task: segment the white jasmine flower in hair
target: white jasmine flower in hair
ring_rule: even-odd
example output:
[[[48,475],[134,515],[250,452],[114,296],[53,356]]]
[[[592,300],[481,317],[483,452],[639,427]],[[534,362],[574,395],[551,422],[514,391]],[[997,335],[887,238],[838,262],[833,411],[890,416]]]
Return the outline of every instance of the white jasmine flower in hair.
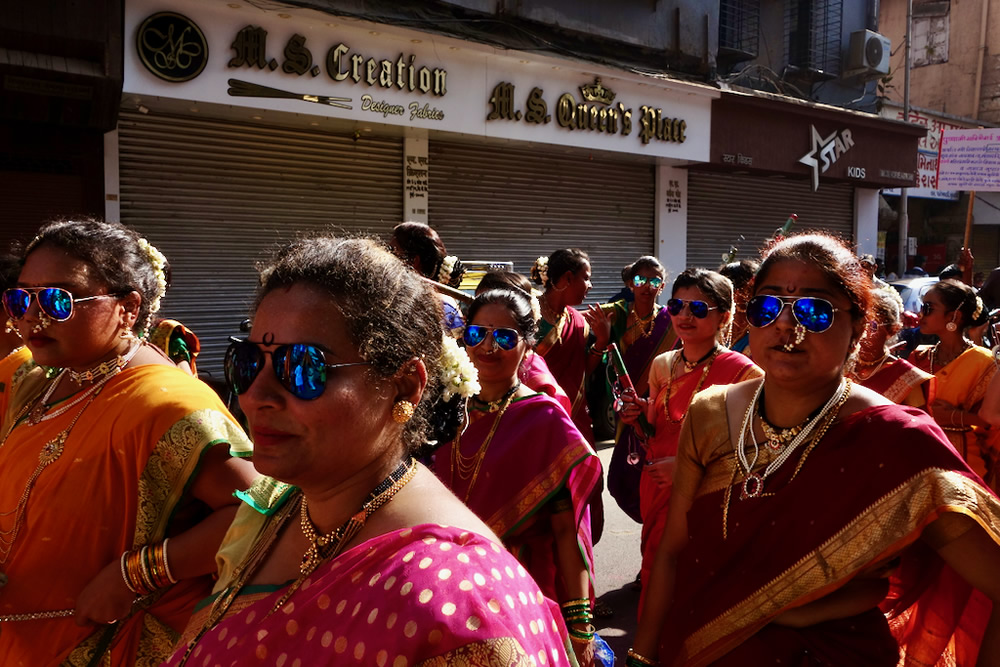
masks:
[[[540,320],[542,316],[541,315],[540,303],[538,297],[533,293],[529,294],[530,300],[530,305],[532,317],[536,322]]]
[[[452,274],[458,260],[457,256],[446,256],[442,261],[438,276],[438,282],[445,284],[450,284]]]
[[[548,256],[540,256],[535,261],[535,265],[543,287],[548,281],[547,274]]]
[[[459,346],[455,340],[449,336],[442,336],[441,369],[440,375],[443,387],[443,399],[447,401],[457,394],[465,398],[469,398],[479,393],[481,387],[478,381],[478,372],[465,350]]]
[[[160,305],[160,300],[164,296],[167,289],[166,274],[166,259],[164,255],[144,238],[140,238],[138,242],[139,247],[148,258],[153,267],[157,283],[157,292],[156,297],[150,302],[150,314],[158,312]]]

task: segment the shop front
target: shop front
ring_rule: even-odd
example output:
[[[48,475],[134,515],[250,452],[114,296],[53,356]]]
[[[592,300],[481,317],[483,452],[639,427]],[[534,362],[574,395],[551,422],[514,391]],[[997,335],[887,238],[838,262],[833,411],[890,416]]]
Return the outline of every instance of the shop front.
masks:
[[[736,258],[757,258],[761,247],[792,214],[798,216],[791,231],[822,230],[838,235],[856,245],[859,252],[875,252],[878,241],[878,188],[913,183],[917,166],[915,148],[923,129],[869,115],[826,106],[802,103],[761,93],[726,92],[713,103],[711,154],[710,163],[691,167],[689,177],[689,237],[687,255],[689,264],[714,267],[731,248],[737,248]]]
[[[516,271],[527,273],[534,258],[561,247],[582,247],[592,255],[597,299],[619,291],[621,267],[641,255],[657,253],[678,207],[663,206],[671,178],[683,165],[707,161],[713,88],[617,71],[592,64],[495,49],[482,44],[276,5],[266,10],[244,2],[175,2],[167,13],[156,1],[126,2],[125,31],[125,81],[120,121],[106,167],[108,192],[119,197],[107,212],[145,233],[173,262],[173,285],[164,306],[170,315],[186,321],[205,341],[203,367],[215,373],[227,340],[245,315],[254,287],[254,266],[279,243],[300,234],[324,230],[385,235],[402,219],[426,221],[438,230],[451,252],[464,260],[512,261]]]

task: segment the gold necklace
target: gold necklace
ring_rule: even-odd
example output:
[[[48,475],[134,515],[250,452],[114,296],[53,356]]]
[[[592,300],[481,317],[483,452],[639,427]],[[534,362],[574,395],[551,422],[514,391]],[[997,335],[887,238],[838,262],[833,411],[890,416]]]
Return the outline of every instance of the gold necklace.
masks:
[[[632,328],[636,329],[640,337],[647,337],[652,334],[655,319],[657,312],[655,305],[649,314],[645,317],[640,316],[633,305],[630,311],[630,315],[635,321]]]
[[[14,509],[0,514],[3,517],[14,515],[14,524],[10,530],[0,530],[0,566],[5,565],[11,553],[24,520],[25,511],[36,481],[44,469],[59,459],[63,453],[65,443],[71,431],[79,419],[100,392],[104,385],[102,382],[90,395],[88,400],[73,418],[68,426],[54,438],[43,445],[38,456],[38,463],[30,476]],[[6,441],[17,422],[24,414],[20,414],[11,426],[0,445],[0,448]],[[5,573],[0,572],[0,588],[7,584],[8,578]]]
[[[187,647],[178,666],[185,666],[199,640],[222,619],[247,583],[263,562],[274,542],[297,506],[301,512],[303,533],[313,542],[303,559],[303,565],[319,538],[328,538],[322,550],[324,555],[316,559],[310,559],[311,568],[304,572],[300,564],[300,575],[263,618],[269,617],[281,607],[319,565],[339,554],[341,549],[355,537],[371,514],[391,500],[415,475],[417,468],[416,461],[412,458],[403,462],[371,492],[359,511],[333,532],[320,537],[308,517],[305,498],[300,494],[297,501],[288,500],[268,524],[261,536],[254,544],[246,559],[233,571],[232,585],[222,592],[213,604],[205,623]],[[334,538],[339,533],[340,539]]]
[[[499,398],[493,401],[483,401],[478,395],[474,397],[476,402],[487,407],[488,412],[493,413],[497,412],[501,407],[521,386],[521,382],[519,381],[508,390]]]
[[[942,369],[963,354],[967,349],[973,345],[969,340],[963,338],[963,344],[961,348],[958,352],[945,362],[943,361],[939,362]],[[929,371],[932,375],[936,372],[934,370],[935,362],[935,356],[941,343],[939,341],[930,349],[929,360],[930,364]]]
[[[664,409],[667,420],[671,423],[679,423],[683,422],[696,394],[701,390],[707,376],[715,359],[721,350],[716,346],[703,370],[694,390],[688,400],[688,404],[680,418],[675,420],[671,414],[669,405],[673,380],[678,358],[681,356],[681,352],[675,352],[668,377],[664,400]]]
[[[461,432],[455,439],[453,447],[453,455],[451,465],[451,489],[456,489],[456,467],[458,474],[457,479],[470,480],[463,500],[467,504],[473,488],[476,482],[489,445],[493,438],[502,418],[514,397],[513,392],[507,398],[498,413],[487,435],[475,454],[470,457],[464,456],[461,452]]]
[[[870,362],[863,363],[859,360],[855,365],[855,367],[850,374],[857,380],[862,382],[868,380],[881,370],[883,366],[889,359],[891,355],[888,351],[880,359]],[[862,368],[869,369],[867,373],[863,372]]]

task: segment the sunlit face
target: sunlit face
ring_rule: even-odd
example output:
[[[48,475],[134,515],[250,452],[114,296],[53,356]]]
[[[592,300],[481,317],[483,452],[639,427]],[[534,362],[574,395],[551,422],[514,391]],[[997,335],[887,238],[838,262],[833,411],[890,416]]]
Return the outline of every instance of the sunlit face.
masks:
[[[947,330],[947,324],[953,321],[957,323],[960,318],[954,310],[950,310],[943,302],[939,291],[932,288],[925,293],[922,299],[922,306],[918,320],[921,333],[925,334],[940,335]]]
[[[329,370],[323,394],[312,400],[298,399],[281,386],[274,374],[271,355],[265,355],[265,364],[247,391],[239,397],[240,406],[247,417],[254,442],[254,466],[262,473],[308,490],[331,488],[382,458],[397,457],[402,454],[402,445],[391,422],[392,391],[383,391],[370,366],[356,366]],[[341,311],[325,291],[307,284],[296,284],[291,287],[275,289],[264,297],[256,313],[249,339],[268,350],[279,344],[311,343],[324,349],[327,363],[343,363],[363,361],[350,338]]]
[[[128,344],[120,337],[123,322],[134,323],[139,304],[138,295],[134,293],[129,299],[114,297],[97,299],[74,304],[71,316],[65,321],[52,323],[35,332],[40,322],[40,312],[37,300],[33,298],[27,313],[15,324],[36,363],[52,367],[89,368],[126,349]],[[17,285],[24,288],[43,287],[60,287],[71,292],[75,298],[109,294],[107,287],[96,277],[94,267],[53,245],[44,243],[29,253],[19,277]]]
[[[728,313],[721,313],[715,302],[699,288],[694,286],[680,287],[672,293],[672,298],[685,301],[684,308],[676,315],[671,316],[671,323],[679,338],[687,345],[698,344],[715,340],[721,329],[728,323]],[[700,319],[691,314],[690,301],[701,301],[707,303],[711,309],[705,318]]]
[[[831,327],[822,333],[805,333],[805,338],[788,352],[783,346],[796,340],[795,327],[797,323],[788,305],[773,323],[763,328],[750,327],[750,344],[754,354],[754,361],[766,371],[767,381],[810,392],[819,384],[832,382],[838,379],[853,343],[861,334],[861,325],[852,321],[848,297],[817,267],[794,260],[784,260],[773,264],[766,274],[757,277],[755,295],[764,294],[823,298],[832,303],[836,310]]]
[[[637,272],[637,276],[646,279],[645,284],[636,287],[633,281],[628,284],[634,294],[636,303],[647,306],[655,302],[663,290],[663,283],[658,287],[653,287],[649,282],[650,279],[658,279],[662,281],[663,277],[659,272],[652,268],[648,268],[644,267]]]
[[[514,382],[522,360],[529,347],[523,338],[519,338],[516,346],[511,350],[504,350],[495,344],[491,333],[483,342],[476,346],[465,348],[479,373],[479,381],[484,384]],[[478,309],[470,324],[479,325],[494,328],[507,328],[517,330],[515,318],[508,308],[500,304],[487,304]]]

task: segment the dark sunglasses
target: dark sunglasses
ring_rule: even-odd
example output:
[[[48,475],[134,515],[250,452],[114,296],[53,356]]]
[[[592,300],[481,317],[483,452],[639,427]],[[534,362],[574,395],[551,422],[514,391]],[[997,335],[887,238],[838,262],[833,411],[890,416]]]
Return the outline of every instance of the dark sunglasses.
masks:
[[[935,308],[935,304],[926,302],[920,306],[920,311],[924,316],[928,316],[933,313]]]
[[[271,350],[262,350],[257,343],[231,337],[224,361],[224,368],[227,385],[237,395],[241,395],[249,389],[263,368],[265,355],[270,354],[275,375],[282,387],[298,399],[311,400],[319,397],[324,391],[329,369],[366,365],[370,362],[327,363],[324,351],[316,345],[305,343],[298,343],[278,345]]]
[[[76,298],[70,291],[57,287],[46,287],[42,288],[10,288],[3,292],[2,300],[4,308],[10,317],[16,320],[24,317],[30,307],[33,298],[37,300],[40,310],[54,320],[60,322],[68,320],[72,316],[74,304],[104,298],[120,298],[120,294],[107,294]]]
[[[706,318],[710,310],[716,310],[718,307],[710,306],[705,302],[698,300],[684,300],[672,298],[667,301],[666,307],[671,317],[680,314],[686,303],[690,312],[695,318],[702,319]]]
[[[633,276],[632,282],[635,287],[640,287],[648,283],[653,289],[659,289],[663,284],[663,279],[659,277],[653,277],[649,278],[639,275]]]
[[[833,325],[834,313],[838,311],[831,302],[821,298],[768,295],[759,295],[749,300],[746,309],[746,316],[749,323],[753,326],[759,328],[765,327],[777,320],[786,305],[791,305],[791,311],[796,322],[812,333],[820,333],[828,329]]]
[[[467,325],[463,334],[463,339],[467,347],[476,347],[485,341],[488,334],[492,333],[492,337],[497,346],[503,350],[508,351],[513,349],[517,346],[520,336],[516,330],[508,328],[496,328],[479,325]]]

